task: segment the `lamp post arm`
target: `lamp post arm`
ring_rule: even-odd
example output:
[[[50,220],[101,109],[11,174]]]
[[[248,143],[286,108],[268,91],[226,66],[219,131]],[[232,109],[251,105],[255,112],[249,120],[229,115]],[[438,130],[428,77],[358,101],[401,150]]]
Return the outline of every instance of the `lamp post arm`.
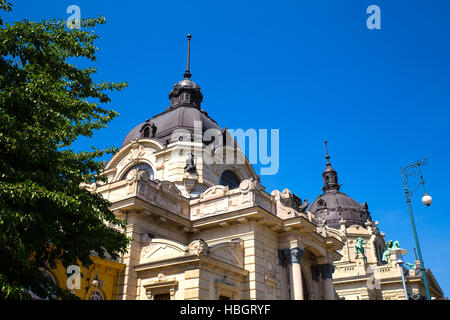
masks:
[[[408,171],[413,168],[418,167],[420,171],[420,165],[425,164],[426,158],[423,162],[417,161],[417,162],[407,166],[402,169],[402,173],[404,180],[404,187],[407,205],[409,210],[410,218],[414,236],[416,246],[423,280],[427,298],[427,300],[431,300],[431,297],[428,285],[427,277],[426,272],[423,261],[419,242],[416,228],[413,214],[411,204],[411,200],[410,193],[408,189]],[[424,180],[421,178],[422,182]]]

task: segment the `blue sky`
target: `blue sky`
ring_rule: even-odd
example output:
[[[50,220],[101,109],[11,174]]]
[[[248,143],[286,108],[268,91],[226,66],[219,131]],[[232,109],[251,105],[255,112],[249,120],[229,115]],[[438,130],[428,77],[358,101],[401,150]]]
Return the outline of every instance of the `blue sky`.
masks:
[[[86,149],[90,146],[120,146],[125,136],[133,127],[165,109],[169,105],[168,93],[175,82],[181,80],[185,69],[187,32],[192,34],[191,67],[192,79],[201,85],[204,98],[202,106],[224,128],[275,128],[280,130],[280,170],[276,176],[262,176],[262,182],[269,191],[286,188],[311,201],[321,193],[322,181],[321,174],[325,167],[323,140],[328,139],[332,165],[338,172],[343,191],[360,202],[367,201],[374,220],[378,220],[387,239],[399,240],[401,246],[408,250],[406,261],[414,261],[414,240],[404,195],[400,167],[426,157],[430,160],[423,170],[427,191],[435,200],[429,209],[420,203],[420,189],[413,197],[413,208],[426,267],[430,267],[446,295],[450,288],[450,240],[448,207],[450,172],[449,168],[450,70],[450,26],[448,22],[449,2],[444,0],[424,1],[363,1],[359,0],[333,1],[132,1],[128,2],[98,1],[13,1],[14,11],[5,17],[6,21],[67,18],[66,7],[72,4],[80,5],[82,17],[106,16],[107,24],[95,28],[100,36],[97,80],[128,81],[130,87],[113,96],[111,107],[121,114],[107,129],[100,131],[91,139],[81,139],[76,145],[77,149]],[[381,30],[369,30],[366,26],[366,8],[373,3],[381,7]]]

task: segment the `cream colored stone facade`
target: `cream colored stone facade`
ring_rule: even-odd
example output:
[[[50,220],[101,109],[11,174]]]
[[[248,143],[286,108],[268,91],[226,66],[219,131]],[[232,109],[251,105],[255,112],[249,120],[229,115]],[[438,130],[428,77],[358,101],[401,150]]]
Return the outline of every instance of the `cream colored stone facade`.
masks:
[[[329,270],[334,262],[340,260],[341,256],[337,251],[344,247],[341,241],[317,228],[310,213],[299,212],[288,205],[291,195],[290,190],[266,192],[250,164],[246,163],[233,165],[205,164],[202,156],[195,156],[196,170],[195,174],[185,172],[186,159],[191,150],[200,150],[202,146],[180,141],[164,146],[156,139],[145,138],[134,140],[125,146],[110,160],[105,169],[108,184],[87,186],[90,190],[101,194],[113,204],[111,208],[118,217],[126,219],[127,225],[124,232],[133,239],[121,262],[126,265],[120,291],[120,299],[140,300],[166,298],[179,299],[335,299],[336,295]],[[220,175],[226,170],[232,171],[241,181],[239,187],[234,189],[219,184]],[[146,171],[132,170],[124,177],[125,172],[138,163],[148,163],[153,170],[153,180]],[[230,148],[224,152],[240,153],[239,149]]]

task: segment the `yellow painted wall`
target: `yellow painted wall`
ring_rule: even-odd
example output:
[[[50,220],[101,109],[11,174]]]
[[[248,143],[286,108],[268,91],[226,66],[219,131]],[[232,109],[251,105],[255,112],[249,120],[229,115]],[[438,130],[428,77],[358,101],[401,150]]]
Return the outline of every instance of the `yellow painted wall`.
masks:
[[[82,300],[88,300],[91,293],[95,290],[99,290],[103,295],[105,300],[117,300],[122,271],[125,267],[124,264],[108,260],[101,259],[92,255],[91,258],[94,263],[88,269],[79,264],[81,276],[80,279],[80,289],[74,289],[73,293]],[[55,279],[58,285],[63,288],[67,288],[67,280],[70,275],[66,273],[64,266],[60,263],[57,267],[50,272]],[[95,287],[92,284],[96,272],[98,275],[98,281],[103,282],[101,286]]]

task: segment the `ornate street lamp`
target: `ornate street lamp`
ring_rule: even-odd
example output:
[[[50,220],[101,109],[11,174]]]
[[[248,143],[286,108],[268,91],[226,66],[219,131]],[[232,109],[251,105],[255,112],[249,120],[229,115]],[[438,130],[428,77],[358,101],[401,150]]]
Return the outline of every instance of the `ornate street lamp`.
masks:
[[[426,193],[425,188],[423,177],[421,172],[420,167],[426,164],[426,157],[423,162],[418,161],[405,167],[401,169],[404,181],[404,186],[406,201],[408,205],[411,222],[415,240],[420,266],[427,298],[427,300],[431,300],[431,297],[428,285],[427,277],[426,272],[423,261],[420,247],[411,206],[411,195],[414,193],[408,190],[408,176],[413,175],[408,171],[415,168],[418,168],[420,179],[419,185],[421,184],[424,189],[424,194],[422,198],[423,203],[428,206],[432,203],[432,198]]]

